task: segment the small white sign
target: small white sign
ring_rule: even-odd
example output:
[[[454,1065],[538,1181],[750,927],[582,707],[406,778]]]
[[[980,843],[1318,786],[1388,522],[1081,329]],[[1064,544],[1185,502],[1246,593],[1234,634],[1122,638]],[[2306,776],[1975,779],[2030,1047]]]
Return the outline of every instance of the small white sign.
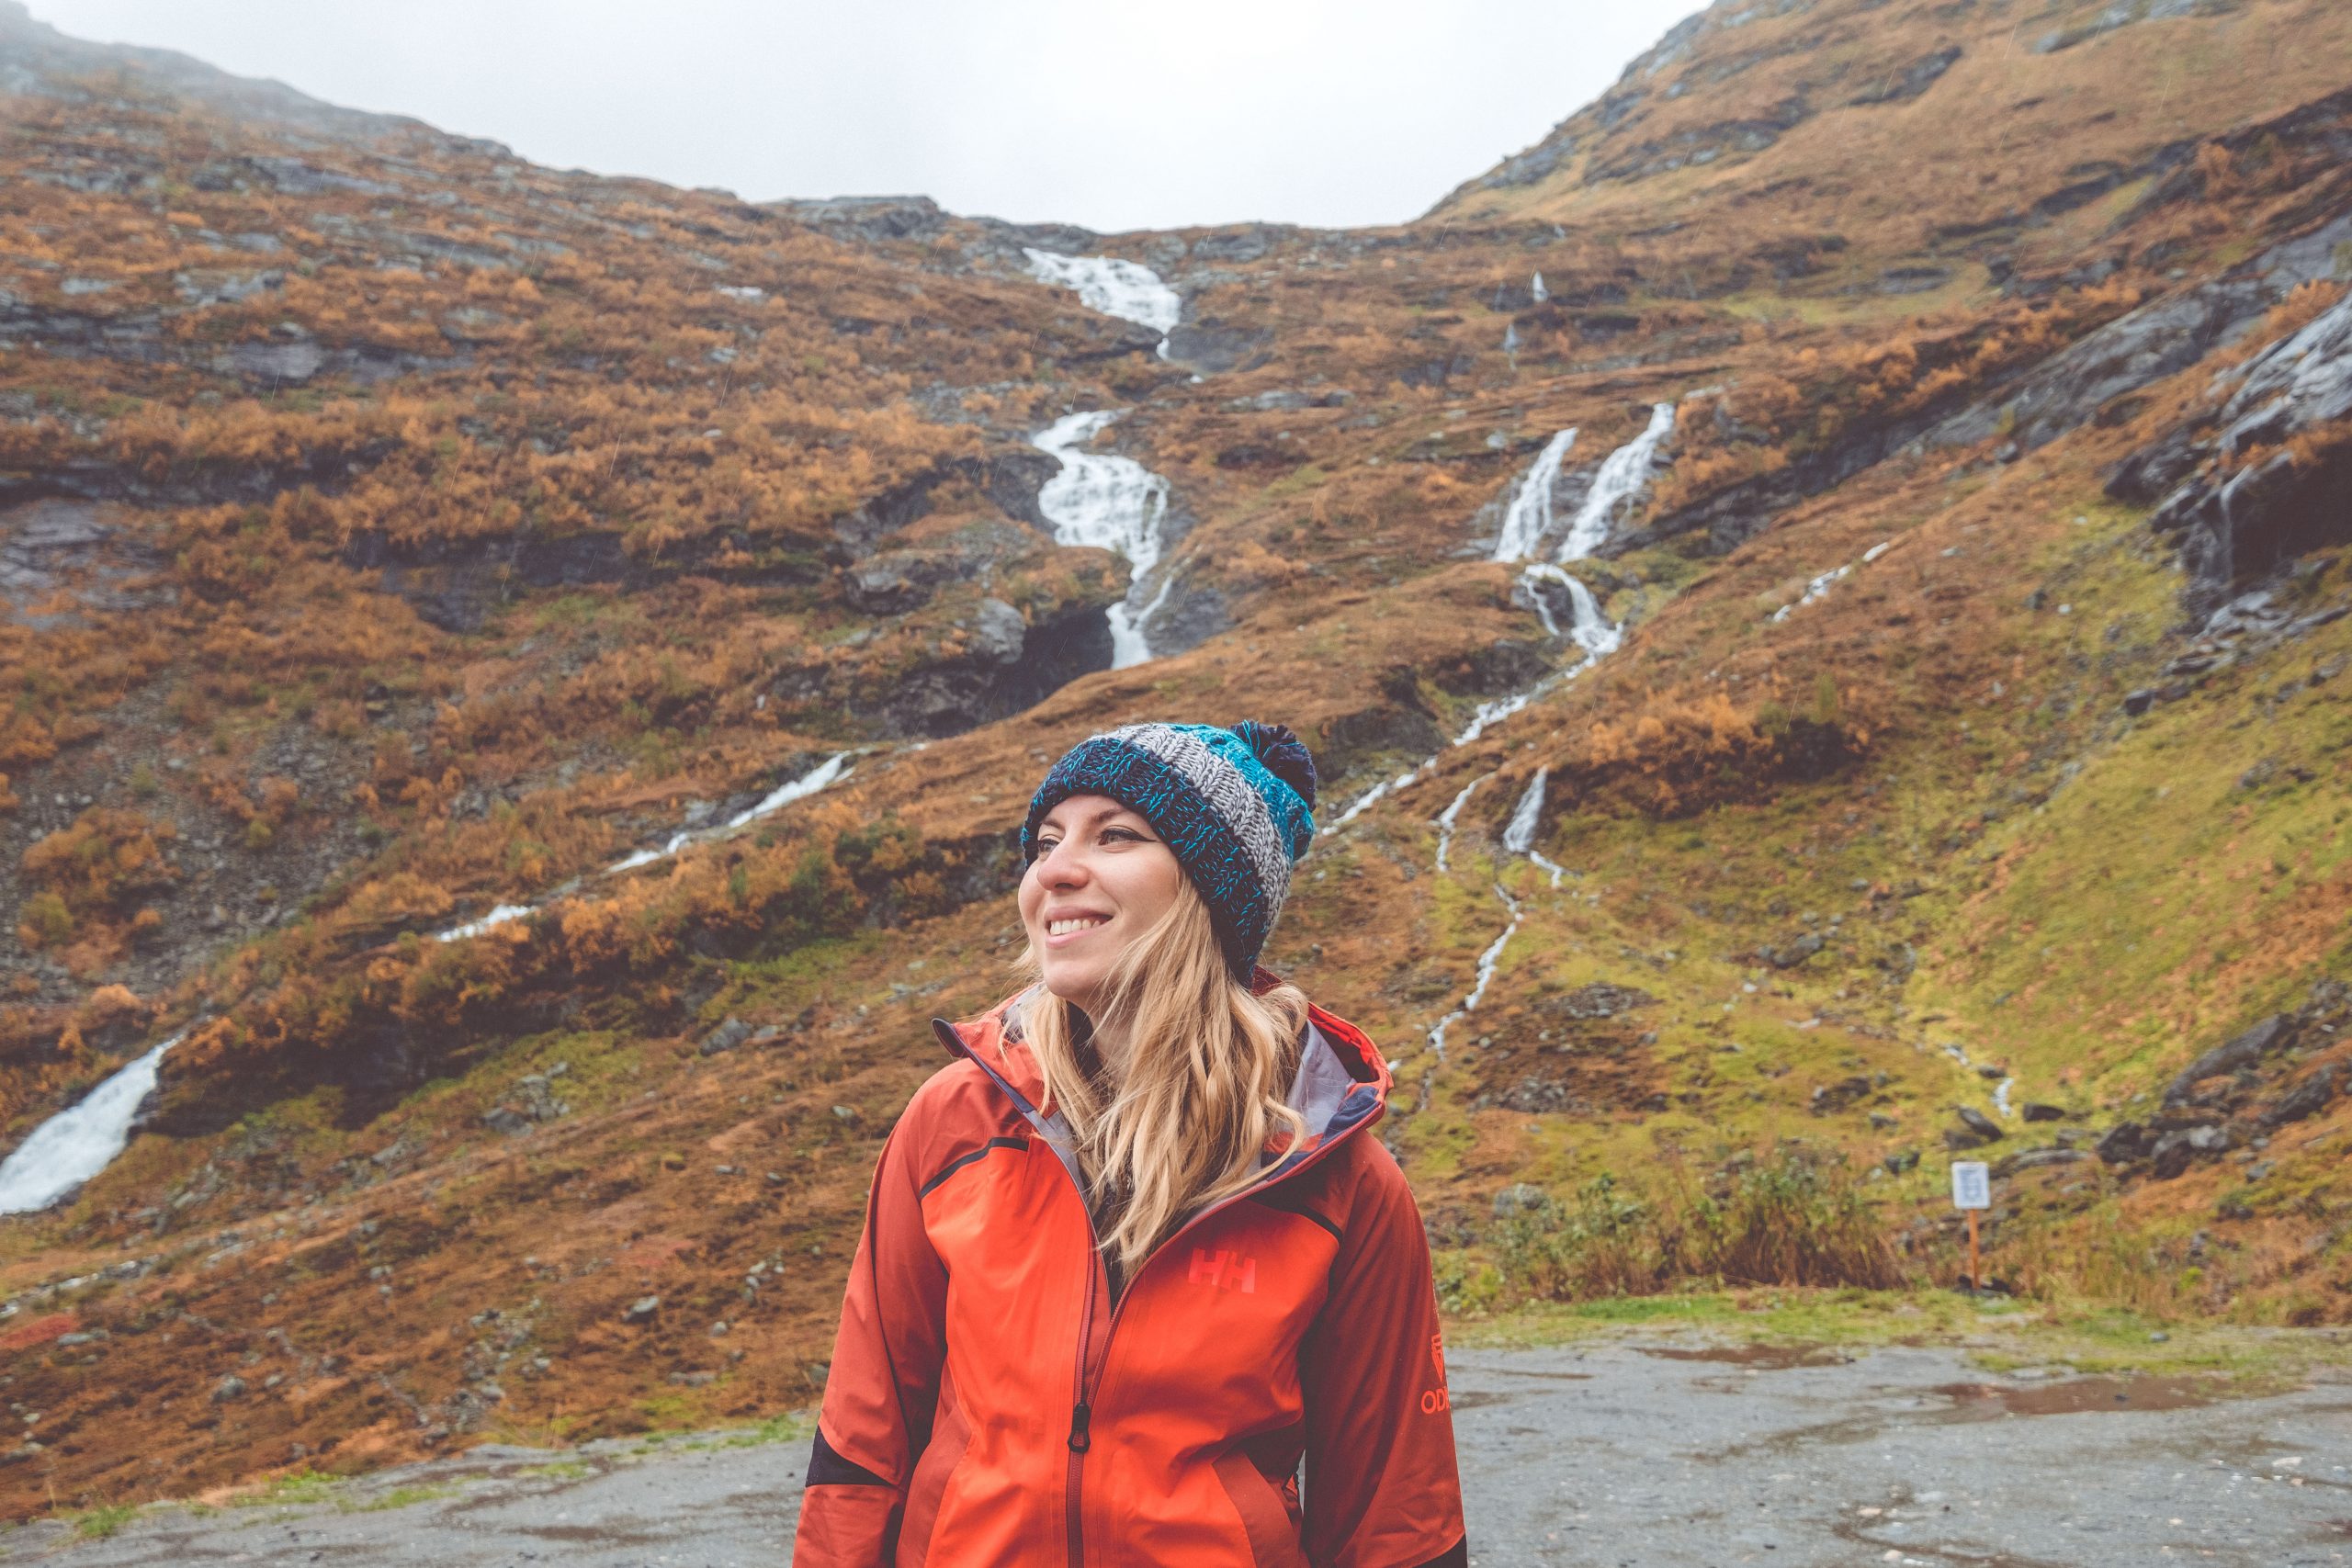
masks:
[[[1979,1161],[1954,1161],[1951,1168],[1952,1200],[1955,1208],[1962,1210],[1986,1210],[1991,1207],[1989,1168],[1986,1163]]]

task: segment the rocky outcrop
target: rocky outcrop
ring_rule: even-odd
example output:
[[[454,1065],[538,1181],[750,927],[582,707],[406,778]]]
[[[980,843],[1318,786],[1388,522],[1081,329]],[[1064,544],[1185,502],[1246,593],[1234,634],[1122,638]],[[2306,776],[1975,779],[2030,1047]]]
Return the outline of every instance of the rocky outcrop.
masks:
[[[142,581],[166,565],[162,553],[134,533],[129,519],[110,509],[74,500],[53,498],[0,510],[0,619],[17,618],[38,626],[49,624],[54,615],[33,616],[32,607],[61,591],[71,591],[79,604],[97,611],[130,610],[169,602],[177,592],[167,585]]]
[[[63,358],[107,358],[139,364],[175,364],[240,379],[263,390],[304,384],[325,376],[371,385],[405,374],[464,367],[470,360],[464,352],[435,357],[365,344],[329,345],[301,334],[220,345],[166,332],[167,319],[209,308],[224,299],[216,285],[198,282],[197,300],[182,310],[142,310],[109,314],[41,306],[0,288],[0,348],[29,347]]]
[[[1205,375],[1257,368],[1272,357],[1265,351],[1272,334],[1264,329],[1238,325],[1216,317],[1182,321],[1166,336],[1166,354],[1170,360]]]
[[[853,696],[847,705],[891,735],[936,738],[956,734],[1024,710],[1078,677],[1112,667],[1113,648],[1105,610],[1121,596],[1114,592],[1099,604],[1082,601],[1030,625],[1020,610],[1001,599],[982,598],[971,617],[970,636],[963,653],[910,670],[888,685],[878,701],[868,706]]]
[[[1905,102],[1922,96],[1963,56],[1963,50],[1956,44],[1939,49],[1865,85],[1847,100],[1849,106],[1862,107]]]
[[[1588,164],[1583,177],[1587,185],[1609,181],[1634,181],[1677,171],[1687,166],[1710,164],[1724,156],[1763,151],[1812,115],[1812,107],[1802,96],[1792,96],[1772,106],[1763,114],[1716,122],[1649,141]]]
[[[2184,607],[2200,622],[2282,562],[2352,537],[2352,299],[2346,299],[2222,380],[2227,394],[2199,417],[2129,457],[2109,479],[2110,494],[2143,504],[2161,496],[2149,524],[2159,535],[2177,540],[2185,573]]]
[[[2166,1181],[2182,1175],[2195,1165],[2248,1146],[2259,1148],[2272,1132],[2325,1112],[2351,1071],[2342,1043],[2352,1035],[2352,987],[2324,979],[2314,985],[2304,1005],[2290,1012],[2267,1017],[2196,1058],[2168,1085],[2154,1116],[2120,1122],[2100,1137],[2094,1149],[2102,1161]]]

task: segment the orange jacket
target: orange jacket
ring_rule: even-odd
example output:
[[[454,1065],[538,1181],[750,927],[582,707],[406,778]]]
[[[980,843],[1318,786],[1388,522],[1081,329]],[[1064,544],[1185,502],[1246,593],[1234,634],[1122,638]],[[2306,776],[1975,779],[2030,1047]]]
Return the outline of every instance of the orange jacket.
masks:
[[[974,1021],[934,1025],[956,1060],[921,1088],[894,1128],[878,1165],[831,1365],[793,1558],[797,1568],[1123,1568],[1142,1563],[1199,1568],[1421,1568],[1466,1562],[1451,1416],[1425,1232],[1400,1169],[1369,1128],[1382,1113],[1391,1075],[1371,1042],[1350,1024],[1315,1009],[1292,1099],[1315,1131],[1297,1147],[1272,1153],[1254,1187],[1196,1215],[1147,1259],[1114,1304],[1075,1174],[1066,1123],[1046,1106],[1034,1057],[1007,1026],[1011,1000]]]

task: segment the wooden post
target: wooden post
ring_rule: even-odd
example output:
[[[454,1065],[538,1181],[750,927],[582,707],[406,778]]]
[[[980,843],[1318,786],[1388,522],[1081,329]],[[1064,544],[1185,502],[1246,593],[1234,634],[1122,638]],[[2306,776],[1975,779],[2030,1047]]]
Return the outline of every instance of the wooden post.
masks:
[[[1978,1246],[1978,1211],[1971,1207],[1966,1213],[1969,1244],[1969,1272],[1972,1294],[1982,1294],[1983,1287]]]

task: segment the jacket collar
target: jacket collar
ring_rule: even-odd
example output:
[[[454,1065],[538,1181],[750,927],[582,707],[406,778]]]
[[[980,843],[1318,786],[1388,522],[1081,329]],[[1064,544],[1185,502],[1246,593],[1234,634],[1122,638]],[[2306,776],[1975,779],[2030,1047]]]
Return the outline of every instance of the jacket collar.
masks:
[[[1284,1174],[1347,1132],[1374,1121],[1385,1111],[1394,1075],[1371,1039],[1354,1025],[1311,1004],[1300,1063],[1287,1099],[1306,1122],[1310,1133],[1299,1146],[1269,1148],[1270,1177]],[[976,1017],[957,1021],[933,1020],[934,1030],[950,1053],[970,1058],[986,1071],[1047,1138],[1067,1143],[1068,1124],[1047,1102],[1042,1072],[1019,1032],[1019,1007],[1031,992],[1024,988]],[[1261,993],[1281,981],[1261,966],[1253,975],[1252,990]]]

